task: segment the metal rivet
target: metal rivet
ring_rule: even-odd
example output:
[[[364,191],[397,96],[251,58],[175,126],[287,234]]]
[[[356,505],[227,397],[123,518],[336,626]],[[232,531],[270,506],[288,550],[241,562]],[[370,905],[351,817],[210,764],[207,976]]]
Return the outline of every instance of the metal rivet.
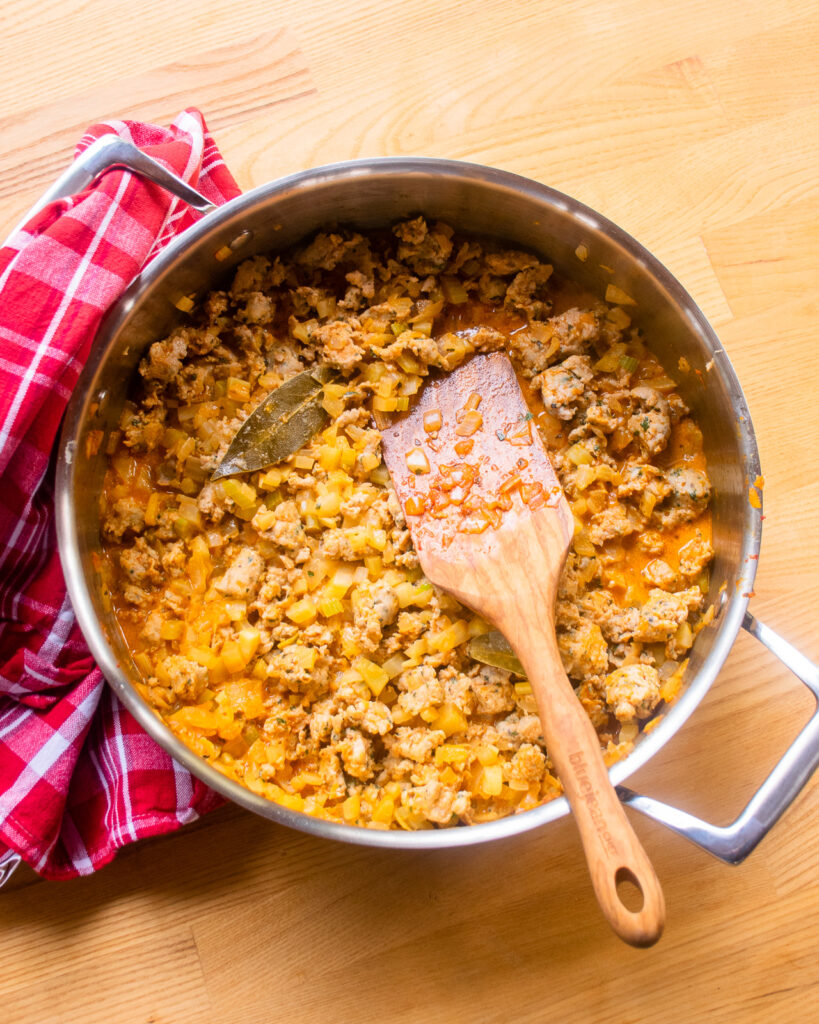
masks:
[[[235,251],[245,245],[253,236],[253,232],[248,229],[243,231],[228,244],[230,248]]]

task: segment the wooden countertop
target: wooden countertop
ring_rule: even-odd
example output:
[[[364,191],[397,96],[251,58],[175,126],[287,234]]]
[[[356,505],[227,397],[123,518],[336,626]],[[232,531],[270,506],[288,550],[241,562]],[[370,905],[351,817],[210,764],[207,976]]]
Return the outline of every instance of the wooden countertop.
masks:
[[[805,0],[683,0],[674,6],[655,0],[484,0],[480,3],[412,0],[251,0],[47,2],[5,0],[0,41],[0,227],[7,230],[63,168],[84,125],[112,115],[166,122],[187,104],[200,105],[242,187],[319,163],[363,156],[423,153],[489,163],[549,183],[603,212],[647,245],[691,291],[722,337],[752,408],[766,482],[764,540],[752,610],[815,660],[819,660],[819,461],[816,444],[819,427],[819,149],[819,4]],[[814,1020],[819,992],[819,780],[815,779],[747,863],[731,869],[638,815],[633,818],[664,885],[668,908],[667,935],[648,952],[626,948],[609,932],[595,905],[572,821],[567,819],[514,840],[451,852],[392,854],[307,838],[230,807],[172,837],[133,846],[95,877],[57,885],[21,868],[0,896],[2,1017],[10,1024],[151,1024],[395,1022],[753,1022]],[[805,688],[744,634],[696,716],[632,782],[635,788],[722,823],[735,815],[805,722],[813,705]]]

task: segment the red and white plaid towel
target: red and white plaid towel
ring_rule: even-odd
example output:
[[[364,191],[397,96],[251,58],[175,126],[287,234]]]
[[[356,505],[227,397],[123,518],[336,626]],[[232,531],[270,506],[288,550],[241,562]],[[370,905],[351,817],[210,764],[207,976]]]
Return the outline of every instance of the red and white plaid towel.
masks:
[[[222,802],[218,796],[178,765],[144,732],[107,687],[77,627],[58,560],[53,514],[54,446],[62,417],[103,315],[152,255],[199,216],[166,192],[123,171],[109,171],[87,192],[48,205],[0,249],[0,864],[15,851],[45,877],[64,878],[91,873],[109,861],[122,846],[137,839],[174,830]],[[216,204],[240,194],[197,110],[186,110],[170,128],[120,121],[96,125],[79,141],[78,154],[103,134],[114,132],[132,142],[182,176]]]

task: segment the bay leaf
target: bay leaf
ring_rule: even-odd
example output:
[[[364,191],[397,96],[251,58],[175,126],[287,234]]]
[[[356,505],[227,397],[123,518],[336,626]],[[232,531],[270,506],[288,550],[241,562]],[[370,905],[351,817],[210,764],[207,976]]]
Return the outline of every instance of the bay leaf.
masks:
[[[467,645],[467,652],[470,657],[479,662],[503,669],[521,676],[525,676],[525,672],[520,662],[503,635],[498,631],[491,631],[471,639]]]
[[[224,457],[212,475],[212,480],[240,473],[261,470],[278,463],[304,446],[328,423],[329,416],[322,406],[323,387],[337,376],[337,372],[329,367],[319,367],[303,372],[289,379],[267,396],[244,422],[232,440]]]

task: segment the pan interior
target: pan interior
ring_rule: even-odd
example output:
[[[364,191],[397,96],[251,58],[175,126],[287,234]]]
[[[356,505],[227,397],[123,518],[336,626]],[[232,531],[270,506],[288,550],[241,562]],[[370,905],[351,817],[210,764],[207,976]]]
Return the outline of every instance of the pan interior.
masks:
[[[759,472],[758,455],[746,403],[726,354],[701,312],[677,281],[640,245],[604,218],[566,196],[531,181],[491,169],[448,161],[391,159],[338,165],[299,174],[245,194],[202,221],[168,246],[130,288],[106,318],[67,414],[61,447],[57,492],[58,530],[64,570],[78,619],[96,659],[122,699],[159,743],[211,786],[250,809],[298,828],[349,841],[403,847],[458,845],[522,831],[568,812],[564,799],[498,822],[466,828],[414,833],[376,832],[323,822],[277,806],[222,776],[181,744],[141,699],[130,682],[137,672],[100,588],[91,557],[99,545],[99,496],[105,466],[102,458],[90,456],[89,432],[115,430],[131,377],[147,345],[163,336],[185,316],[174,306],[182,295],[201,295],[230,276],[236,265],[252,254],[282,251],[320,228],[338,224],[365,229],[380,228],[420,212],[466,233],[491,237],[534,251],[601,297],[609,281],[626,291],[637,303],[635,318],[701,425],[714,495],[712,506],[715,557],[709,597],[717,612],[713,623],[701,632],[691,653],[687,689],[662,720],[610,774],[614,782],[621,781],[653,755],[682,724],[710,686],[738,631],[752,587],[762,518],[748,501],[748,487]],[[682,357],[691,371],[678,372]]]

